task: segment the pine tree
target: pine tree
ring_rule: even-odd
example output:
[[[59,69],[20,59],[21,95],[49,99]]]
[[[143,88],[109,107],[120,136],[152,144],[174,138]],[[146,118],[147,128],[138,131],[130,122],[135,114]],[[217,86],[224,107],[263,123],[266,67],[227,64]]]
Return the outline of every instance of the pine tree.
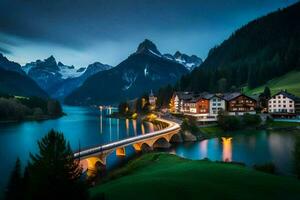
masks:
[[[8,185],[6,189],[5,198],[7,200],[22,200],[23,198],[23,189],[21,171],[21,163],[19,159],[17,159],[16,162],[15,166],[12,172]]]
[[[49,200],[56,199],[88,199],[87,190],[85,184],[81,180],[82,169],[79,165],[79,161],[73,158],[73,154],[71,150],[70,145],[65,139],[62,133],[55,132],[53,129],[47,135],[38,142],[39,149],[39,153],[35,155],[31,154],[30,156],[31,160],[28,167],[29,171],[29,183],[30,187],[29,192],[29,198],[34,200],[37,199]]]
[[[271,96],[271,92],[269,87],[267,86],[266,86],[263,93],[265,97],[265,98],[269,99]]]

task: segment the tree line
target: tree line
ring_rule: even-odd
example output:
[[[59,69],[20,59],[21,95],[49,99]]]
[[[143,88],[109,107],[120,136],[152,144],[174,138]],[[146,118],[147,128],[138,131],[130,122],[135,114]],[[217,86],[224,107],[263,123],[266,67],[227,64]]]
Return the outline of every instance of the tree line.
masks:
[[[37,97],[17,97],[5,95],[1,95],[3,96],[0,96],[0,120],[13,120],[36,119],[41,119],[49,117],[55,117],[63,115],[63,111],[60,102],[56,100],[52,100],[52,99],[47,100]]]
[[[300,19],[300,2],[282,10],[277,11],[268,15],[253,21],[234,32],[230,37],[221,44],[211,49],[206,59],[202,65],[196,68],[189,74],[183,76],[175,85],[163,87],[157,92],[158,100],[162,106],[167,106],[173,91],[188,91],[201,92],[205,91],[214,92],[232,92],[239,91],[246,86],[251,89],[265,84],[272,79],[283,75],[294,70],[300,70],[300,24],[296,19]]]

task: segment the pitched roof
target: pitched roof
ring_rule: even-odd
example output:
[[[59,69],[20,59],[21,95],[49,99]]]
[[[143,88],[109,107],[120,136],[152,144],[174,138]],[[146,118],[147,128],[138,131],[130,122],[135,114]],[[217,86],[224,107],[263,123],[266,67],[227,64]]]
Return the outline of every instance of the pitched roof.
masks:
[[[177,95],[179,99],[184,100],[191,100],[193,98],[194,94],[193,92],[175,92],[175,95]]]
[[[208,100],[214,95],[206,92],[202,92],[204,93],[199,93],[194,95],[193,100],[192,98],[191,102],[196,102],[200,100],[201,99],[207,99]]]
[[[300,101],[300,97],[296,96],[293,94],[289,93],[286,91],[281,91],[279,92],[272,96],[272,97],[282,94],[282,95],[287,97],[295,101]]]
[[[229,101],[241,95],[242,95],[242,94],[238,92],[233,92],[235,93],[225,93],[223,97],[225,99],[223,100]]]

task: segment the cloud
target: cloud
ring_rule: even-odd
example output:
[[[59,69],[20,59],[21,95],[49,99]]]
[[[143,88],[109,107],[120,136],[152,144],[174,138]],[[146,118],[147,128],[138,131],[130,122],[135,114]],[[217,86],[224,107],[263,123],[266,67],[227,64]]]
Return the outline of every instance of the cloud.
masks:
[[[90,54],[91,49],[99,52],[92,53],[99,58],[104,54],[108,61],[115,64],[129,52],[119,48],[122,44],[127,46],[130,50],[146,37],[155,40],[160,48],[167,50],[184,49],[204,57],[212,46],[224,39],[239,26],[256,17],[270,11],[294,2],[295,0],[284,1],[280,0],[186,0],[96,0],[61,0],[57,1],[41,0],[0,0],[0,44],[3,43],[1,35],[9,35],[5,42],[12,46],[14,50],[18,48],[17,53],[25,49],[31,52],[38,52],[40,48],[47,53],[54,51],[53,47],[63,49],[62,53],[70,50],[79,52],[86,61],[90,59]],[[34,58],[34,55],[27,55],[28,60]],[[24,59],[22,55],[16,55],[16,58]],[[75,65],[82,62],[74,59]],[[110,43],[114,43],[110,48],[106,45]],[[106,47],[109,51],[102,53]],[[30,51],[29,46],[36,49]],[[114,60],[113,55],[119,55]],[[121,50],[125,52],[116,52]],[[48,51],[45,47],[49,47]]]
[[[9,50],[5,48],[0,47],[0,53],[6,54],[10,54],[13,53]]]

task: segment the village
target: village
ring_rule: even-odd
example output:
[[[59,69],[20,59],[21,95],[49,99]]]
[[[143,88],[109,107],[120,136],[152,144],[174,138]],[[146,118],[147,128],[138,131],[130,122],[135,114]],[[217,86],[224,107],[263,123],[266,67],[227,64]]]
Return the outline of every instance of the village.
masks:
[[[220,112],[225,112],[229,115],[234,116],[241,116],[245,114],[267,114],[273,118],[288,119],[295,119],[299,118],[300,110],[300,98],[292,94],[285,90],[283,90],[269,97],[265,97],[263,94],[255,96],[249,96],[240,92],[226,93],[216,93],[214,94],[205,92],[201,93],[189,92],[175,92],[172,97],[170,103],[170,112],[173,113],[181,114],[195,118],[198,122],[215,122]]]

